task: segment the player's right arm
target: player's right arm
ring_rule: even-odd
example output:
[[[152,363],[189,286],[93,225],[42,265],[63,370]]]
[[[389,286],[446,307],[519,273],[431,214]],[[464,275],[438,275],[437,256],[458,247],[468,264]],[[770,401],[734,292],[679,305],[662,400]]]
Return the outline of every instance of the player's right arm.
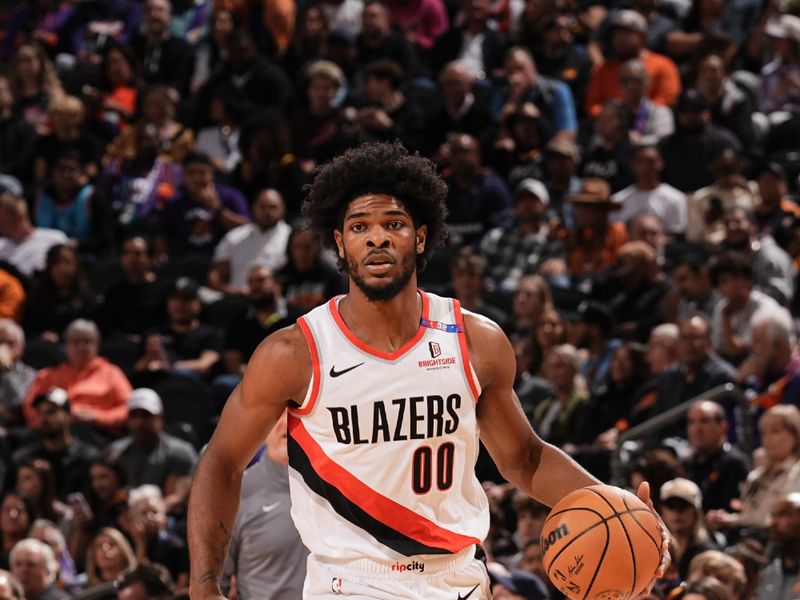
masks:
[[[228,399],[216,429],[196,469],[189,501],[188,528],[191,571],[190,576],[190,596],[192,600],[221,599],[219,580],[225,563],[230,537],[238,507],[242,477],[246,467],[291,400],[300,403],[305,395],[311,375],[311,359],[307,344],[297,325],[275,332],[258,347],[250,361],[240,384]]]

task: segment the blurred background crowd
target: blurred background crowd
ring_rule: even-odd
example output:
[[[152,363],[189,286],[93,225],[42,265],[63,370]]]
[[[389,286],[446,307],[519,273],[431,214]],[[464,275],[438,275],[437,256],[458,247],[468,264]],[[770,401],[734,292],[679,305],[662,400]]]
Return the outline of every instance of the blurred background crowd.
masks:
[[[604,481],[633,487],[644,478],[673,536],[673,567],[651,597],[696,600],[794,600],[800,564],[800,378],[796,333],[800,224],[800,4],[791,0],[29,0],[0,7],[0,547],[0,598],[179,598],[187,583],[186,500],[196,459],[256,346],[265,336],[347,289],[333,256],[303,222],[299,210],[314,167],[358,143],[395,140],[435,161],[448,186],[449,241],[419,278],[423,289],[456,297],[466,309],[491,317],[507,331],[517,353],[517,395],[530,422],[544,439],[563,448]],[[285,432],[248,469],[223,587],[233,598],[300,598],[305,552],[288,519]],[[497,598],[560,598],[542,569],[539,537],[547,508],[516,493],[484,454],[476,467],[492,505],[492,530],[485,544]]]

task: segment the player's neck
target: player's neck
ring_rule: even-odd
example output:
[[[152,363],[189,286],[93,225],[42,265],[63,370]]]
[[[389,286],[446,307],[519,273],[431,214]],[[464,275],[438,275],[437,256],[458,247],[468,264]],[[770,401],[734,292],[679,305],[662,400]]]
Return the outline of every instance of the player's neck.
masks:
[[[356,285],[351,283],[350,291],[339,303],[338,308],[340,315],[354,335],[360,340],[378,350],[385,352],[393,352],[400,348],[413,337],[418,330],[420,322],[422,307],[421,297],[417,291],[416,278],[412,277],[407,286],[391,299],[380,301],[370,301]]]

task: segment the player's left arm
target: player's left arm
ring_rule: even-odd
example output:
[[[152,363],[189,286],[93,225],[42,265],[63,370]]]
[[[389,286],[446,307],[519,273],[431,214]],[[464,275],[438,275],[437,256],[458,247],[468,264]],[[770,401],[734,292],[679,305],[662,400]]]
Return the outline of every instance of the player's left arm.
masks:
[[[513,388],[516,368],[514,351],[508,339],[499,327],[487,318],[464,311],[464,320],[470,356],[482,389],[477,408],[477,415],[481,439],[504,477],[526,494],[551,507],[569,493],[579,488],[602,483],[581,467],[560,449],[543,441],[533,430],[521,407]],[[669,564],[669,535],[662,523],[664,534],[662,562],[658,576],[663,576]],[[637,492],[638,496],[654,510],[649,495],[649,484],[643,483]]]
[[[551,507],[574,489],[601,483],[582,468],[561,450],[543,441],[533,430],[521,407],[513,388],[516,367],[514,351],[508,339],[499,327],[487,318],[464,311],[465,326],[470,354],[482,391],[477,407],[477,415],[481,438],[504,478],[528,495]]]

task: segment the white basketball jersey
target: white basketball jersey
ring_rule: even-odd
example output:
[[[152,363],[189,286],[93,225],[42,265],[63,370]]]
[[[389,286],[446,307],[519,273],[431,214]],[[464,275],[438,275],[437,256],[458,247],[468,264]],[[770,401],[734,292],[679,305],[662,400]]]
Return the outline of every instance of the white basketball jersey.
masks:
[[[480,446],[475,407],[481,389],[468,357],[462,314],[457,301],[422,292],[422,318],[416,336],[394,353],[380,352],[357,339],[341,318],[337,308],[340,296],[297,320],[311,351],[313,371],[308,393],[301,406],[290,411],[288,426],[292,515],[304,543],[314,555],[338,561],[363,559],[401,561],[403,557],[455,553],[483,540],[488,532],[489,515],[487,498],[473,471]],[[421,563],[405,561],[398,569],[413,568]]]

